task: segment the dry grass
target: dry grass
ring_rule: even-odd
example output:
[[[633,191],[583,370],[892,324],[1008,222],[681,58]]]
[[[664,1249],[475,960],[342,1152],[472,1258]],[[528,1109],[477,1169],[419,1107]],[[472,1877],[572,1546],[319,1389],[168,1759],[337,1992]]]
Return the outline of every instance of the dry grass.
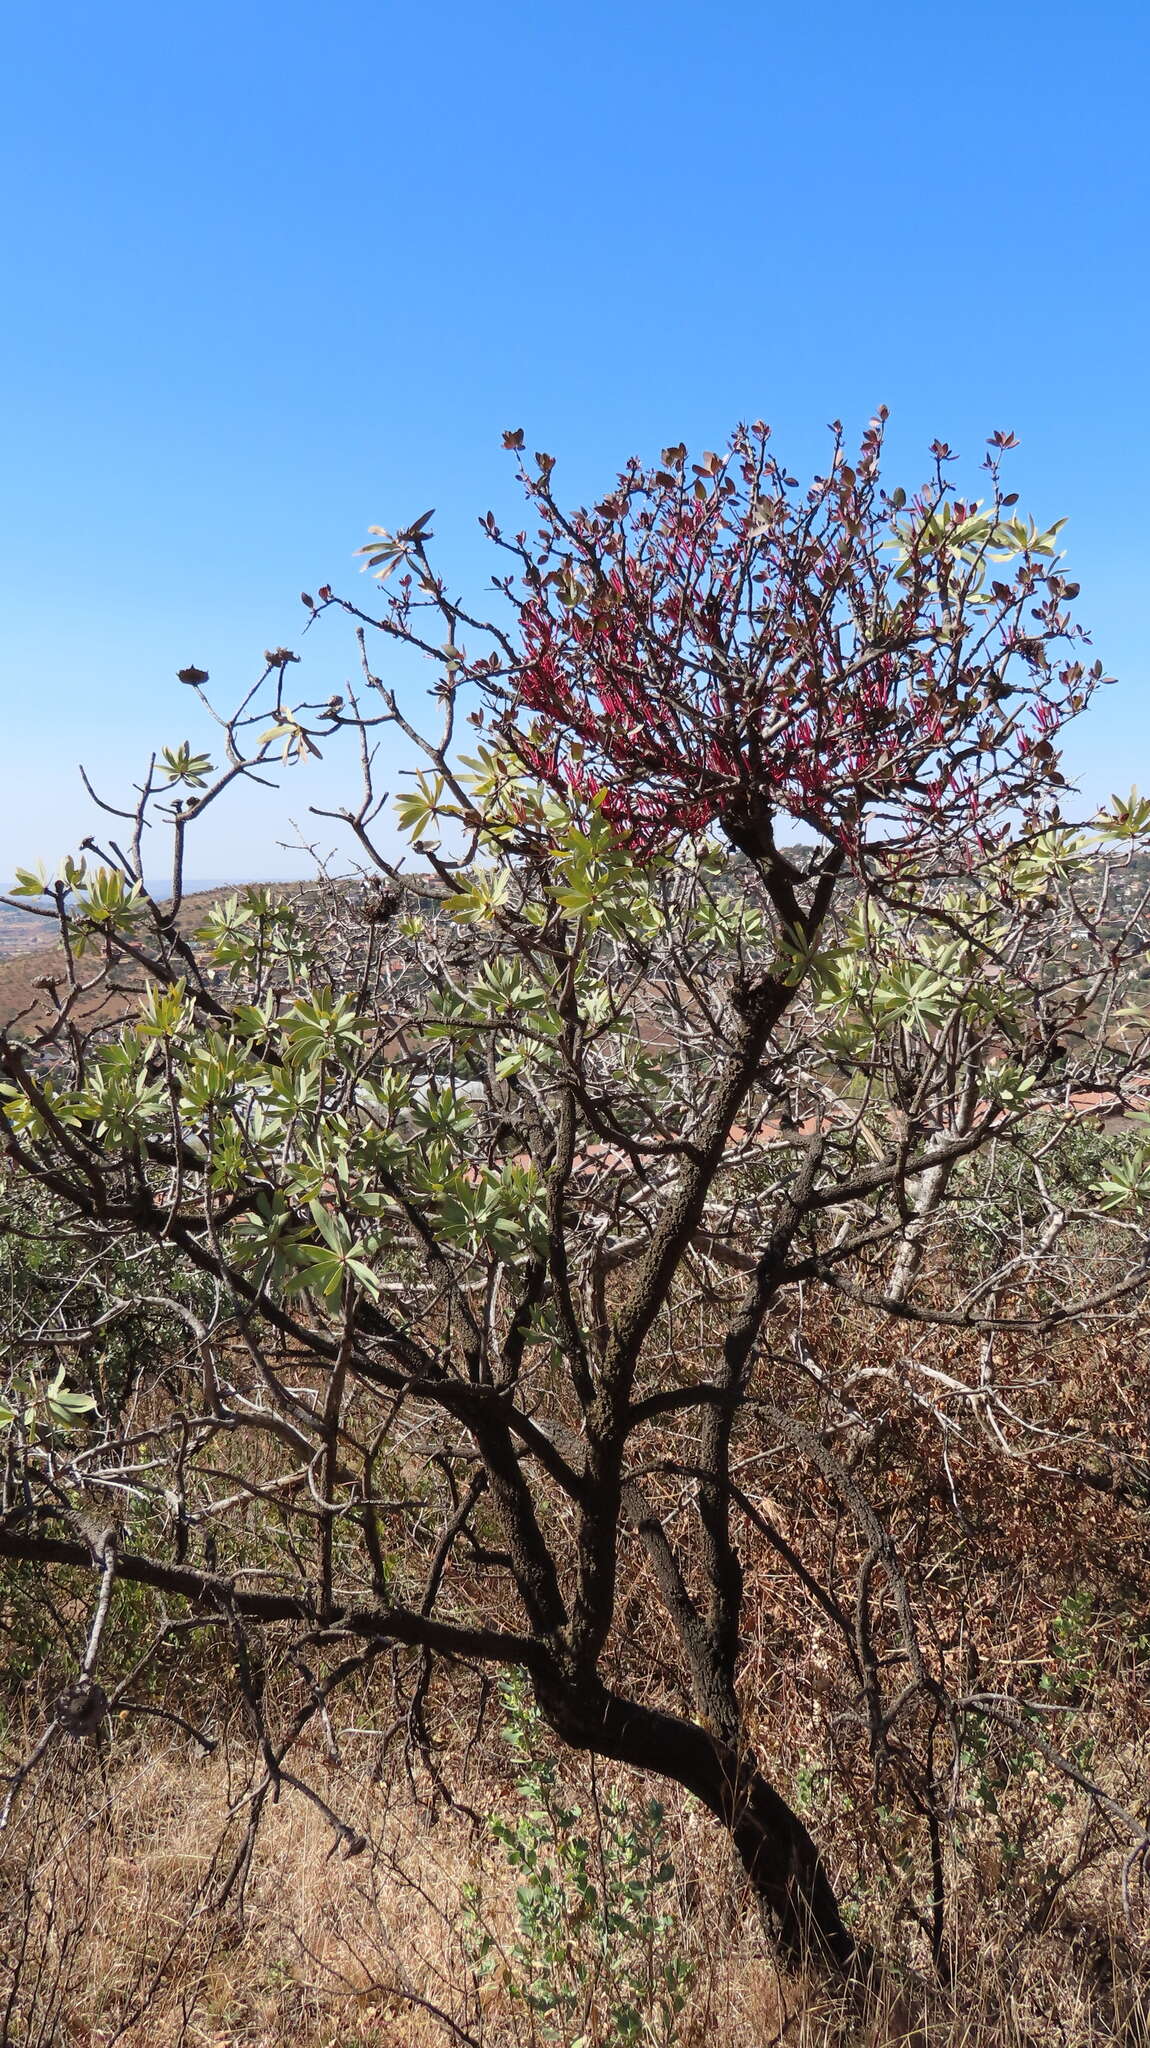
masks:
[[[118,1731],[106,1756],[84,1745],[58,1750],[47,1774],[28,1792],[3,1860],[0,2012],[5,2048],[279,2048],[401,2048],[456,2041],[496,2048],[547,2039],[511,1991],[513,1967],[505,1960],[484,1983],[475,1977],[466,1933],[462,1887],[481,1882],[483,1920],[506,1959],[514,1929],[514,1881],[497,1847],[461,1813],[424,1804],[397,1765],[381,1780],[364,1764],[327,1770],[325,1792],[371,1839],[367,1851],[349,1861],[332,1854],[332,1833],[317,1810],[289,1792],[266,1810],[246,1885],[214,1904],[239,1843],[240,1825],[227,1814],[242,1787],[242,1747],[196,1762],[179,1740],[148,1743]],[[1025,1931],[1028,1902],[983,1855],[951,1868],[958,1895],[950,1960],[960,1987],[953,1999],[909,1979],[866,2009],[778,1975],[716,1831],[685,1802],[669,1804],[683,1947],[697,1973],[675,2040],[683,2048],[893,2048],[897,2042],[928,2048],[1046,2048],[1150,2041],[1145,1979],[1109,1873],[1100,1866],[1068,1885],[1042,1927]],[[884,1913],[889,1953],[907,1946],[895,1896],[859,1900],[872,1929]],[[1045,1854],[1082,1831],[1082,1812],[1053,1817]],[[465,1789],[489,1812],[493,1782],[484,1763]],[[604,2048],[613,2037],[592,2024],[590,2042]],[[319,1756],[309,1759],[317,1782],[325,1776]]]
[[[456,1796],[482,1820],[430,1799],[426,1778],[409,1781],[398,1747],[351,1731],[388,1726],[394,1707],[384,1679],[335,1715],[339,1761],[304,1743],[291,1764],[370,1845],[345,1861],[321,1812],[290,1789],[264,1810],[246,1882],[226,1885],[241,1846],[256,1758],[208,1638],[160,1675],[156,1700],[221,1733],[220,1749],[205,1759],[164,1722],[121,1719],[105,1755],[85,1744],[61,1746],[25,1791],[0,1864],[0,2048],[380,2048],[457,2042],[523,2048],[547,2038],[512,1994],[516,1880],[482,1819],[515,1812],[514,1768],[494,1727],[474,1749],[463,1673],[436,1694],[442,1764]],[[674,2048],[1047,2048],[1144,2048],[1150,2041],[1150,1949],[1136,1881],[1128,1920],[1119,1883],[1128,1843],[1088,1799],[1059,1784],[1010,1730],[992,1732],[954,1777],[946,1856],[948,1994],[932,1975],[921,1917],[930,1882],[925,1829],[889,1789],[878,1806],[841,1656],[771,1557],[755,1555],[750,1570],[746,1685],[765,1766],[798,1799],[857,1923],[904,1972],[867,2012],[816,1985],[780,1979],[722,1837],[688,1799],[657,1786],[667,1806],[681,1945],[696,1975]],[[981,1471],[971,1456],[954,1467],[967,1506],[980,1517],[982,1488],[995,1509],[981,1548],[968,1531],[959,1570],[946,1576],[948,1506],[900,1504],[898,1479],[885,1510],[908,1533],[917,1512],[931,1540],[920,1547],[941,1640],[960,1639],[990,1685],[1051,1699],[1063,1747],[1090,1745],[1091,1770],[1130,1811],[1145,1811],[1150,1752],[1146,1697],[1144,1511],[1105,1497],[1076,1504],[1041,1475]],[[834,1540],[847,1576],[846,1537],[816,1498],[761,1496],[816,1569]],[[671,1698],[674,1660],[637,1578],[621,1613],[632,1659],[639,1639],[654,1690]],[[5,1763],[29,1752],[58,1682],[49,1658],[24,1678],[24,1725],[7,1730]],[[464,1886],[477,1884],[502,1965],[479,1982],[466,1936]],[[1067,1661],[1053,1632],[1068,1596],[1088,1584],[1090,1609]],[[587,1761],[564,1754],[559,1765],[572,1799],[589,1811]],[[592,2024],[587,2048],[609,2048],[611,2032]]]
[[[372,1838],[368,1851],[348,1862],[332,1855],[332,1834],[315,1808],[287,1794],[265,1814],[247,1887],[217,1910],[211,1900],[239,1839],[226,1811],[237,1787],[225,1761],[192,1762],[181,1748],[97,1756],[86,1748],[59,1752],[52,1775],[27,1802],[5,1859],[4,1940],[8,1974],[24,1980],[5,2041],[46,2048],[50,2042],[184,2048],[269,2048],[288,2041],[309,2048],[472,2039],[492,2044],[533,2040],[530,2016],[509,1997],[510,1965],[501,1965],[486,1984],[476,1982],[463,1932],[462,1886],[482,1878],[485,1919],[502,1951],[511,1941],[514,1888],[499,1855],[461,1814],[421,1806],[403,1775],[376,1782],[368,1774],[338,1773],[340,1805]],[[696,1876],[685,1939],[705,1961],[683,2041],[759,2041],[765,2020],[781,2025],[778,1980],[752,1930],[733,1912],[726,1884],[712,1885],[708,1904],[725,1925],[718,1953],[703,1940],[703,1887]],[[684,1871],[697,1861],[698,1821],[690,1814],[679,1831],[678,1862]]]
[[[398,1747],[353,1731],[389,1727],[397,1710],[385,1677],[332,1703],[338,1759],[302,1742],[290,1763],[369,1844],[345,1861],[320,1810],[289,1790],[264,1810],[246,1882],[227,1883],[241,1845],[255,1760],[216,1635],[206,1628],[157,1666],[149,1699],[220,1733],[220,1749],[203,1760],[162,1721],[118,1721],[108,1753],[64,1745],[26,1790],[0,1865],[0,2048],[426,2048],[448,2042],[519,2048],[547,2039],[514,1991],[515,1878],[487,1829],[409,1780]],[[835,1636],[776,1553],[748,1538],[744,1683],[751,1734],[766,1769],[801,1807],[850,1913],[893,1967],[872,2007],[778,1975],[722,1837],[686,1798],[656,1787],[667,1804],[680,1943],[696,1974],[674,2048],[1149,2048],[1150,1941],[1136,1870],[1128,1915],[1120,1883],[1130,1838],[1040,1761],[1017,1731],[985,1728],[957,1760],[942,1727],[933,1765],[945,1795],[946,1990],[932,1973],[923,1919],[931,1885],[926,1829],[903,1785],[886,1779],[878,1797],[855,1685]],[[970,1687],[1046,1705],[1062,1748],[1083,1756],[1111,1799],[1145,1814],[1150,1766],[1150,1587],[1146,1490],[1139,1475],[1146,1423],[1129,1355],[1145,1334],[1126,1330],[1018,1354],[1011,1367],[1042,1382],[1034,1408],[1071,1446],[1008,1459],[975,1427],[951,1439],[943,1471],[935,1422],[894,1398],[873,1454],[855,1467],[902,1557],[933,1661],[956,1696]],[[818,1579],[850,1598],[860,1541],[818,1472],[748,1432],[741,1483]],[[82,1639],[91,1583],[59,1572],[48,1582],[17,1581],[3,1607],[8,1647],[35,1645],[7,1695],[27,1718],[5,1734],[3,1768],[28,1752],[75,1657],[51,1642]],[[456,1797],[481,1817],[515,1812],[514,1769],[494,1728],[473,1748],[470,1679],[453,1668],[434,1692],[440,1760]],[[633,1545],[624,1555],[614,1675],[672,1709],[684,1706],[679,1658]],[[906,1341],[853,1315],[850,1323],[806,1316],[806,1340],[823,1361],[906,1372]],[[150,1597],[120,1586],[118,1662],[125,1668],[156,1622]],[[501,1963],[486,1981],[474,1972],[463,1888],[476,1884]],[[589,1811],[588,1763],[566,1754],[558,1764],[573,1800]],[[268,1689],[269,1713],[290,1717],[292,1676],[285,1659]],[[910,1722],[904,1752],[922,1776],[930,1728]],[[899,1636],[876,1601],[876,1648],[895,1662]],[[922,1365],[956,1366],[941,1335],[914,1347]],[[588,2029],[588,2048],[609,2048],[605,2006]],[[270,1558],[283,1533],[269,1516],[261,1534]],[[783,1405],[795,1394],[783,1378],[764,1387]]]

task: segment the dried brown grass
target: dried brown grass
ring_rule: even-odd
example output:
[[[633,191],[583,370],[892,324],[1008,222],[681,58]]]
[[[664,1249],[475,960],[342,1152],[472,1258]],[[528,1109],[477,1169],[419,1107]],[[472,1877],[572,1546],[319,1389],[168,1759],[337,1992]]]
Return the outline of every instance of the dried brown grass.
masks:
[[[16,2048],[357,2048],[427,2048],[450,2040],[519,2048],[545,2037],[511,1993],[508,1965],[480,1984],[471,1969],[462,1911],[464,1885],[481,1880],[485,1922],[506,1953],[514,1919],[513,1881],[496,1847],[459,1812],[428,1806],[397,1767],[383,1781],[352,1763],[326,1774],[340,1810],[372,1837],[368,1851],[347,1862],[332,1853],[332,1833],[316,1809],[287,1793],[265,1813],[246,1887],[217,1909],[211,1898],[238,1845],[237,1823],[226,1812],[237,1791],[237,1756],[194,1761],[181,1743],[116,1736],[106,1757],[84,1745],[58,1751],[49,1772],[27,1796],[2,1864],[0,1987],[16,1985],[0,2040]],[[1122,1919],[1111,1875],[1094,1870],[1066,1891],[1043,1927],[1025,1932],[1027,1901],[978,1857],[950,1873],[959,1887],[950,1959],[962,1989],[954,1999],[909,1978],[860,2007],[858,1998],[779,1976],[717,1832],[685,1801],[670,1800],[669,1821],[679,1884],[682,1945],[697,1969],[692,1997],[676,2038],[683,2048],[913,2048],[1039,2048],[1055,2042],[1074,2048],[1150,2041],[1150,2005],[1134,1939]],[[878,1891],[857,1902],[892,1954],[906,1946],[898,1899]],[[482,1769],[465,1789],[490,1810],[492,1782]],[[591,2028],[596,2048],[612,2038]],[[1074,1833],[1061,1815],[1053,1832]]]
[[[510,1999],[507,1966],[481,1986],[472,1973],[461,1918],[463,1886],[482,1877],[486,1921],[504,1950],[512,1938],[512,1885],[499,1856],[460,1812],[430,1810],[398,1770],[385,1784],[351,1770],[338,1773],[341,1810],[373,1837],[367,1853],[348,1862],[332,1855],[332,1832],[312,1806],[286,1795],[266,1812],[245,1893],[217,1911],[210,1896],[237,1843],[226,1809],[236,1787],[225,1760],[194,1762],[180,1749],[125,1749],[102,1760],[88,1750],[60,1751],[51,1774],[28,1799],[5,1855],[2,1905],[7,1973],[24,1977],[4,2039],[23,2048],[121,2043],[127,2048],[269,2048],[288,2041],[304,2048],[354,2048],[384,2042],[419,2044],[469,2038],[490,2045],[534,2040],[529,2014]],[[725,1882],[705,1884],[697,1871],[683,1937],[704,1963],[683,2041],[759,2040],[765,2016],[782,2021],[777,1975],[731,1906]],[[676,1836],[680,1870],[699,1864],[697,1818],[683,1814]],[[723,1926],[723,1940],[707,1955],[703,1924]],[[478,1783],[467,1789],[486,1799],[491,1789]]]
[[[221,1732],[218,1753],[202,1761],[166,1723],[117,1722],[108,1754],[62,1746],[27,1790],[0,1864],[0,2048],[371,2048],[465,2041],[487,2048],[525,2048],[541,2036],[512,1992],[509,1965],[478,1982],[464,1931],[464,1885],[482,1882],[483,1915],[505,1955],[513,1935],[515,1880],[486,1830],[409,1780],[396,1749],[348,1730],[394,1720],[385,1678],[337,1713],[338,1763],[304,1744],[291,1763],[370,1844],[362,1855],[343,1861],[322,1814],[290,1790],[264,1812],[247,1881],[215,1903],[240,1846],[253,1752],[212,1633],[159,1668],[153,1699]],[[1010,1730],[987,1731],[983,1756],[940,1761],[951,1804],[946,1845],[946,1991],[932,1977],[922,1915],[931,1884],[924,1824],[888,1783],[876,1802],[872,1765],[843,1648],[777,1555],[748,1541],[745,1685],[754,1742],[768,1771],[799,1800],[850,1912],[893,1967],[871,2005],[778,1975],[721,1836],[689,1802],[665,1787],[683,1946],[697,1973],[676,2048],[1100,2048],[1150,2045],[1150,1949],[1136,1882],[1128,1918],[1119,1886],[1127,1842],[1087,1798],[1054,1780]],[[1150,1571],[1146,1500],[1131,1484],[1122,1446],[1146,1441],[1126,1367],[1133,1332],[1018,1352],[1011,1369],[1039,1378],[1043,1422],[1117,1445],[1112,1465],[1095,1454],[1085,1478],[1072,1451],[1008,1458],[976,1427],[951,1440],[944,1470],[937,1426],[914,1402],[892,1403],[875,1454],[856,1468],[905,1563],[934,1664],[960,1692],[968,1669],[988,1691],[1049,1702],[1063,1747],[1090,1744],[1090,1769],[1113,1799],[1144,1813],[1150,1758]],[[860,1559],[858,1537],[821,1477],[765,1437],[741,1470],[741,1483],[822,1582],[849,1594]],[[442,1762],[456,1796],[481,1816],[514,1808],[513,1771],[495,1731],[469,1747],[473,1718],[465,1674],[449,1674],[436,1696]],[[650,1598],[638,1550],[625,1556],[616,1655],[621,1678],[682,1709],[677,1651]],[[807,1314],[803,1335],[824,1365],[906,1368],[906,1338],[888,1327]],[[16,1688],[27,1725],[6,1731],[9,1756],[27,1754],[61,1677],[47,1653]],[[61,1574],[51,1588],[58,1613],[77,1635],[92,1589]],[[38,1627],[34,1586],[7,1604],[10,1642]],[[945,1336],[918,1345],[919,1362],[952,1371],[961,1363]],[[567,1755],[560,1768],[586,1811],[588,1766]],[[1083,1593],[1077,1646],[1066,1656],[1060,1619]],[[796,1398],[783,1366],[769,1391],[782,1405]],[[894,1658],[900,1646],[877,1613],[879,1651]]]

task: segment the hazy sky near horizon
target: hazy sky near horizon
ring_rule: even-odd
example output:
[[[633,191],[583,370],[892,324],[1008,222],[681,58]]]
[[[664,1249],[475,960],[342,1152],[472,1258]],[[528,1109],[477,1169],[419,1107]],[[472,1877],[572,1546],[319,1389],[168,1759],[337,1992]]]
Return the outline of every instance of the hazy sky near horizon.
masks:
[[[738,418],[766,417],[797,475],[821,466],[833,416],[857,435],[879,402],[892,408],[890,481],[919,482],[935,435],[959,450],[968,489],[993,428],[1019,434],[1011,482],[1042,522],[1067,513],[1065,548],[1099,657],[1120,680],[1070,738],[1066,756],[1087,804],[1150,777],[1150,606],[1147,601],[1150,17],[1138,0],[926,8],[917,0],[828,0],[820,7],[651,0],[362,6],[203,0],[177,11],[125,0],[100,11],[65,0],[7,13],[0,90],[0,156],[7,199],[0,354],[7,405],[0,525],[0,883],[19,862],[54,861],[99,825],[75,773],[80,758],[109,797],[122,795],[154,746],[204,736],[174,671],[197,663],[228,701],[255,679],[265,646],[295,645],[311,665],[308,695],[336,690],[356,659],[346,626],[329,618],[302,644],[299,591],[324,583],[366,599],[352,556],[371,522],[397,528],[434,504],[441,565],[475,596],[492,572],[475,517],[515,504],[503,428],[558,456],[557,482],[573,501],[602,491],[624,458],[679,440],[714,448]],[[190,870],[202,878],[301,873],[290,819],[327,850],[339,835],[307,814],[350,789],[351,759],[289,772],[279,794],[222,803],[191,847]]]

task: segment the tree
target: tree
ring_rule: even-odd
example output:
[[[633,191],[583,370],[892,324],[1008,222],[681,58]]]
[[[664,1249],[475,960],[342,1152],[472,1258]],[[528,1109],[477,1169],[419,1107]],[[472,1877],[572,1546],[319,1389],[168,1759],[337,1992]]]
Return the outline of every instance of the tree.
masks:
[[[163,1299],[193,1333],[187,1361],[148,1440],[169,1464],[164,1484],[134,1485],[135,1410],[102,1411],[80,1439],[10,1417],[0,1556],[81,1564],[77,1515],[112,1498],[126,1525],[100,1554],[120,1578],[218,1606],[241,1640],[279,1627],[310,1660],[311,1702],[286,1726],[239,1671],[258,1745],[253,1817],[281,1779],[320,1799],[286,1764],[305,1724],[349,1681],[396,1651],[421,1739],[435,1672],[446,1662],[518,1668],[561,1740],[679,1783],[726,1827],[784,1953],[848,1971],[861,1959],[815,1842],[759,1757],[745,1672],[748,1567],[765,1550],[798,1581],[848,1669],[877,1786],[920,1815],[932,1852],[924,1925],[942,1955],[941,1795],[935,1744],[959,1742],[965,1716],[1016,1711],[959,1685],[913,1572],[867,1495],[865,1456],[905,1409],[946,1435],[975,1402],[1004,1440],[1020,1427],[997,1377],[995,1346],[1133,1310],[1145,1285],[1150,1151],[1133,1147],[1084,1203],[1053,1170],[1080,1088],[1119,1104],[1146,1061],[1145,1025],[1122,1007],[1144,920],[1114,908],[1115,875],[1149,823],[1135,797],[1082,827],[1064,819],[1058,736],[1105,678],[1084,660],[1054,537],[1017,517],[992,438],[984,502],[954,495],[945,445],[916,496],[881,486],[881,418],[848,463],[837,427],[827,474],[801,491],[757,424],[696,464],[672,447],[653,471],[631,462],[601,504],[568,514],[553,494],[551,457],[520,467],[535,532],[483,523],[503,562],[489,618],[456,600],[431,564],[430,513],[362,550],[387,591],[378,612],[322,589],[304,607],[355,622],[361,678],[323,703],[287,695],[294,652],[271,650],[259,686],[221,726],[222,767],[185,744],[154,757],[130,811],[132,837],[19,889],[61,922],[68,958],[51,1020],[26,1043],[0,1038],[0,1125],[16,1188],[34,1189],[94,1245],[155,1246],[201,1286],[194,1308],[173,1279]],[[359,742],[363,791],[342,813],[369,879],[294,904],[251,890],[213,909],[194,939],[180,925],[185,835],[207,806],[280,756],[293,765],[350,732]],[[848,1537],[824,1577],[806,1564],[746,1474],[813,1470]],[[244,1577],[257,1552],[208,1470],[241,1438],[287,1454],[288,1471],[243,1479],[284,1535],[276,1591]],[[429,738],[372,664],[373,638],[429,657],[442,724]],[[398,810],[416,865],[386,855],[375,746],[394,733],[423,755]],[[949,1385],[876,1360],[882,1345],[940,1328],[953,1336]],[[172,900],[144,890],[144,832],[155,817],[173,834]],[[44,1322],[40,1343],[74,1375],[94,1314]],[[661,1613],[661,1669],[632,1649],[637,1588]],[[130,966],[141,982],[116,1028],[84,1020]],[[832,1359],[811,1350],[820,1298],[840,1312],[846,1340]],[[180,676],[207,704],[205,671]]]

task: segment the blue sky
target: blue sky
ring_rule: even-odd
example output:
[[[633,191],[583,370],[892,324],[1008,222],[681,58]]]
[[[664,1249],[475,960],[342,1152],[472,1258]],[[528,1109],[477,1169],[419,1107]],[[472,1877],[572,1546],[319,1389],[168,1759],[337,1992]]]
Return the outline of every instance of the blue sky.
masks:
[[[513,500],[501,429],[514,424],[555,455],[572,499],[600,490],[625,456],[679,439],[714,447],[738,417],[767,417],[792,468],[818,467],[832,416],[859,430],[880,401],[891,407],[894,479],[915,483],[936,434],[966,456],[971,486],[986,435],[1000,425],[1021,436],[1012,482],[1043,521],[1068,513],[1066,547],[1099,655],[1122,680],[1070,741],[1069,762],[1090,801],[1150,777],[1146,550],[1149,18],[1140,0],[937,8],[906,0],[741,4],[587,0],[577,8],[522,4],[216,4],[163,10],[126,0],[101,11],[63,1],[8,11],[0,92],[0,159],[7,198],[0,356],[7,405],[0,517],[0,867],[60,855],[94,824],[74,770],[81,757],[110,795],[127,787],[152,745],[200,736],[173,672],[196,662],[229,697],[257,674],[263,647],[299,641],[299,591],[325,581],[363,595],[351,556],[372,521],[395,527],[435,504],[442,559],[475,592],[489,574],[474,516]],[[342,778],[328,761],[271,795],[219,811],[191,855],[198,876],[299,872],[299,859],[276,848],[294,818],[332,844],[306,807],[336,799]],[[355,653],[334,620],[309,640],[317,688],[337,688]]]

